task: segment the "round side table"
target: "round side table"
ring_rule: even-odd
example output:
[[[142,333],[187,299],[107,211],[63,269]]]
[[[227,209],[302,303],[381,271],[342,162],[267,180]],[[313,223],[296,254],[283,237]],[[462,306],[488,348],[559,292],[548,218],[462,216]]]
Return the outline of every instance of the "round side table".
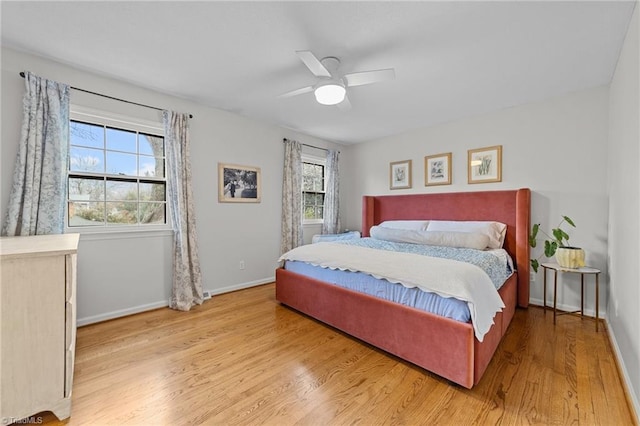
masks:
[[[556,323],[556,316],[559,315],[580,313],[580,316],[583,317],[584,311],[584,291],[585,275],[595,275],[595,320],[596,332],[598,331],[599,319],[599,275],[601,271],[599,269],[588,267],[582,267],[573,269],[563,267],[556,263],[542,263],[541,265],[544,269],[544,293],[543,297],[544,301],[544,306],[545,312],[547,307],[547,270],[552,270],[554,273],[554,287],[553,302],[554,324]],[[579,311],[563,312],[558,315],[556,307],[557,301],[557,280],[558,272],[571,273],[577,273],[581,275],[581,308]]]

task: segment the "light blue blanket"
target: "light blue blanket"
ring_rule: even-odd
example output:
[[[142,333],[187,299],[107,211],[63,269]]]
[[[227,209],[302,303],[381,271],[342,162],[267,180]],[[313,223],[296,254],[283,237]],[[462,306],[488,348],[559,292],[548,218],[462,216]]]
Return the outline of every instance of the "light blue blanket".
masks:
[[[450,259],[472,264],[482,269],[490,278],[496,289],[499,289],[507,279],[511,276],[513,272],[511,259],[505,250],[501,249],[483,251],[474,249],[424,245],[418,244],[402,243],[392,242],[370,238],[361,238],[352,240],[334,241],[334,243],[371,248],[382,250],[410,253],[433,257]]]

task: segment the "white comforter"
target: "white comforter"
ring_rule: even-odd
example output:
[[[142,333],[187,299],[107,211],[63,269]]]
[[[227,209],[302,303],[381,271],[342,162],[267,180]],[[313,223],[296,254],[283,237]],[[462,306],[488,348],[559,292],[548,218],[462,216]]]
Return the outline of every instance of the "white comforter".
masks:
[[[454,260],[430,257],[411,253],[394,252],[327,242],[301,246],[282,255],[279,260],[303,261],[320,267],[366,273],[376,278],[383,278],[393,283],[398,283],[408,287],[417,287],[425,291],[432,292],[444,297],[452,297],[465,301],[468,305],[476,338],[481,342],[493,323],[493,319],[496,313],[501,311],[505,306],[490,278],[481,268],[467,263]]]

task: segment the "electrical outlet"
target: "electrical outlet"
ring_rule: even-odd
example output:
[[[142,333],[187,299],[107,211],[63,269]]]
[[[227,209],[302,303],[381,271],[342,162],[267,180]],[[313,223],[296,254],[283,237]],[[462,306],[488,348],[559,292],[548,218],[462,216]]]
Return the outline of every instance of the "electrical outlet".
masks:
[[[536,277],[536,273],[532,271],[530,271],[530,281],[533,282],[535,281]]]
[[[242,259],[239,263],[239,268],[240,270],[244,270],[245,268],[245,261],[243,260]]]

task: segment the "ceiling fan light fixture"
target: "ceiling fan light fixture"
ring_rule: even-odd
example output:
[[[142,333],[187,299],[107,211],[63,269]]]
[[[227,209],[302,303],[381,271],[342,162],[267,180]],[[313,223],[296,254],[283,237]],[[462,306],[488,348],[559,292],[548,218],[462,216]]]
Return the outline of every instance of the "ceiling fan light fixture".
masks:
[[[317,85],[314,91],[315,96],[318,103],[325,105],[335,105],[341,103],[344,99],[346,94],[346,90],[343,84],[337,81],[332,80],[324,82]]]

